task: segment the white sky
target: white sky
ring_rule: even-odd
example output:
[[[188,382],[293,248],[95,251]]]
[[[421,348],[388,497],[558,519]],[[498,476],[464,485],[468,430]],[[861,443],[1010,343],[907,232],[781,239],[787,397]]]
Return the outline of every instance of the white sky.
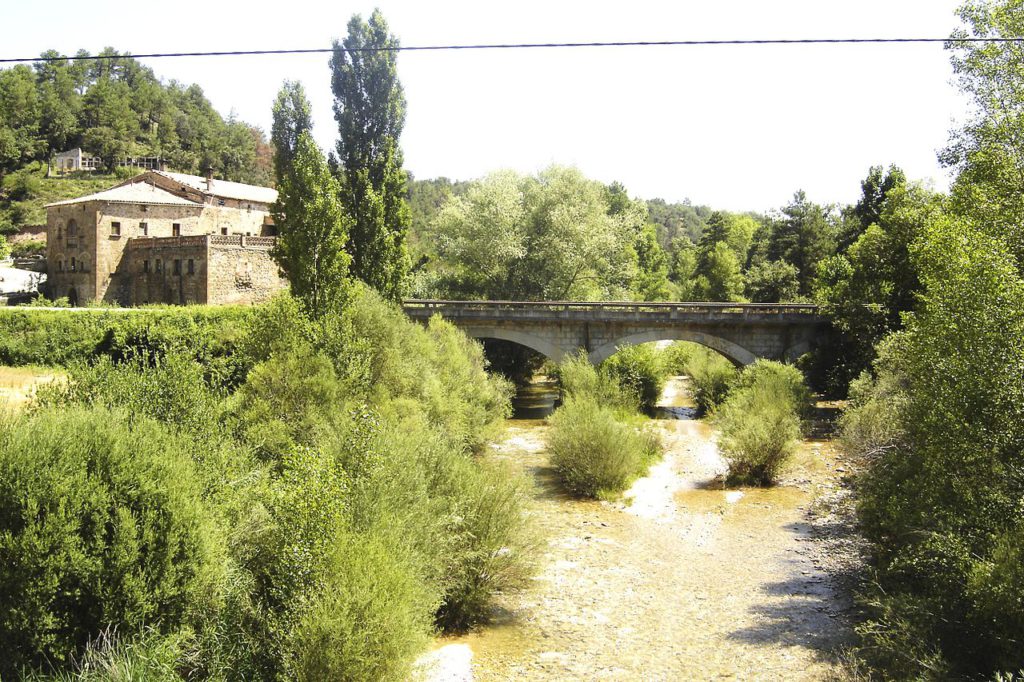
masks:
[[[608,48],[400,54],[399,71],[409,106],[402,142],[407,168],[419,178],[473,179],[505,166],[531,173],[552,163],[571,164],[597,180],[623,182],[633,196],[699,203],[730,210],[765,210],[783,205],[802,187],[818,203],[854,201],[870,165],[896,163],[910,175],[944,189],[949,180],[935,159],[955,121],[964,119],[966,106],[954,87],[947,53],[938,45]],[[521,0],[499,3],[482,0],[426,0],[229,2],[138,3],[71,0],[0,0],[0,57],[34,56],[50,47],[70,54],[82,47],[94,53],[107,46],[132,53],[325,47],[342,35],[352,13],[367,15],[378,5],[403,44],[840,37],[945,37],[958,23],[954,13],[961,0],[618,0]],[[328,150],[335,141],[327,54],[306,56],[145,59],[160,77],[199,84],[217,109],[269,130],[273,98],[285,78],[302,80],[313,104],[316,138]]]

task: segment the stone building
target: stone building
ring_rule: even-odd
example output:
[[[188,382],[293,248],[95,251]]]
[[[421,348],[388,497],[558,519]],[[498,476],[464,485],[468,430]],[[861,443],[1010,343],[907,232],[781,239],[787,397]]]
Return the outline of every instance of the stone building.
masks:
[[[262,301],[286,286],[269,254],[275,234],[270,208],[277,195],[274,189],[162,171],[148,171],[105,191],[47,205],[47,288],[51,298],[68,297],[75,306],[88,301],[106,301],[128,306],[152,303],[250,303]]]

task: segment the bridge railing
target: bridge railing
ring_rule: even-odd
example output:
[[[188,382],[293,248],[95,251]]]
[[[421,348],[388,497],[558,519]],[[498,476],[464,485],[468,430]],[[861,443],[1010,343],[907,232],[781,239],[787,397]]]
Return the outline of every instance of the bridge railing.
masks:
[[[446,317],[495,317],[500,316],[573,317],[590,314],[617,316],[635,314],[651,315],[671,317],[700,315],[751,316],[818,316],[820,312],[819,306],[812,304],[698,302],[646,302],[624,301],[583,302],[569,301],[468,301],[409,299],[404,302],[405,311],[414,317],[428,317],[436,313]]]

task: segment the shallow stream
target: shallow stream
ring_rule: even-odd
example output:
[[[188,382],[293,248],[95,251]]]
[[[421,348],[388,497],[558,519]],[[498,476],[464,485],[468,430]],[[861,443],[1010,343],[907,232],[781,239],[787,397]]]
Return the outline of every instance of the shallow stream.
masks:
[[[526,590],[499,596],[493,622],[466,635],[438,640],[433,651],[422,659],[421,675],[429,680],[596,679],[623,680],[753,679],[821,680],[832,667],[829,651],[850,638],[842,613],[845,606],[816,565],[805,509],[829,475],[827,443],[806,443],[783,484],[769,489],[723,489],[717,482],[725,466],[717,450],[713,429],[695,418],[683,378],[675,378],[666,386],[657,422],[668,451],[617,503],[572,500],[562,492],[545,455],[545,422],[537,418],[509,420],[505,437],[488,456],[512,462],[533,477],[538,487],[532,512],[547,538],[536,576]],[[542,409],[542,386],[534,389],[532,409]]]

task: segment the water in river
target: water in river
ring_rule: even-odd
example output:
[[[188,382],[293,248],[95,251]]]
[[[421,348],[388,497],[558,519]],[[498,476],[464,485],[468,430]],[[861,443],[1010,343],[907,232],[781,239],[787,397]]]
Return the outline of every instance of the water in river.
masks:
[[[545,452],[546,425],[539,412],[516,412],[525,418],[510,420],[505,437],[490,456],[511,462],[531,475],[538,485],[532,512],[548,538],[533,585],[519,592],[499,596],[492,623],[461,637],[442,639],[423,663],[427,680],[593,679],[629,680],[738,679],[821,680],[832,668],[828,651],[849,636],[838,597],[816,565],[805,511],[827,471],[818,460],[828,456],[826,444],[806,444],[784,485],[769,489],[723,490],[716,482],[724,468],[711,427],[694,417],[684,381],[676,377],[666,388],[657,423],[667,447],[666,456],[617,503],[573,500],[560,489]],[[556,399],[552,386],[531,386],[521,410],[544,410]]]

